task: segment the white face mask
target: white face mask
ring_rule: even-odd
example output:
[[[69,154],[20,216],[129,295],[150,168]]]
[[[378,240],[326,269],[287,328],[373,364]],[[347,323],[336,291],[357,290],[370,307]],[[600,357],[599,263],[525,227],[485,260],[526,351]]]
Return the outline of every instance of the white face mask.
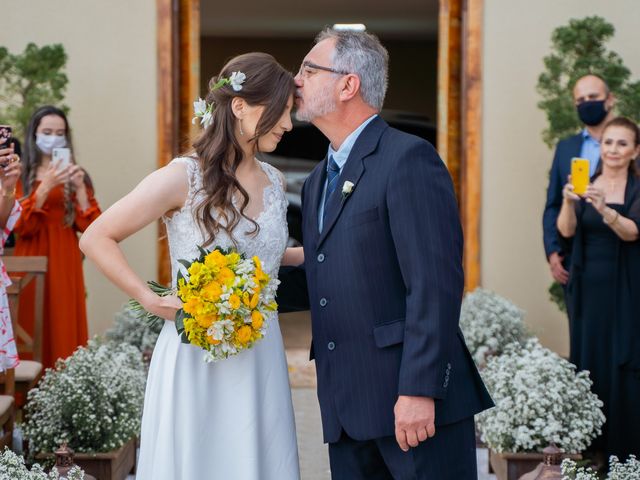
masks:
[[[47,155],[51,155],[54,148],[62,148],[67,145],[67,141],[66,136],[51,135],[41,134],[36,134],[36,144],[43,154]]]

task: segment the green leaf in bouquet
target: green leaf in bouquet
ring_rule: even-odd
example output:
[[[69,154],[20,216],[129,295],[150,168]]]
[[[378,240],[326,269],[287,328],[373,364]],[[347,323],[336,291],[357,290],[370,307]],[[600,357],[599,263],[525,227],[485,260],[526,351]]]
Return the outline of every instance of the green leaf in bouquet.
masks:
[[[135,299],[129,299],[128,305],[132,312],[138,319],[146,321],[150,326],[156,323],[164,323],[165,320],[145,310],[143,306]],[[170,288],[153,281],[147,281],[148,286],[153,292],[162,297],[172,294],[174,290]]]
[[[187,270],[187,272],[191,265],[191,262],[188,261],[183,259],[179,259],[178,262],[179,263],[184,266]],[[180,270],[179,273],[180,275]]]
[[[183,334],[182,333],[185,329],[184,324],[184,320],[186,317],[186,315],[183,309],[181,309],[177,311],[175,319],[176,328],[179,334]]]
[[[203,262],[205,257],[211,252],[208,251],[199,245],[198,247],[197,247],[200,253],[200,257],[198,260],[199,262]]]

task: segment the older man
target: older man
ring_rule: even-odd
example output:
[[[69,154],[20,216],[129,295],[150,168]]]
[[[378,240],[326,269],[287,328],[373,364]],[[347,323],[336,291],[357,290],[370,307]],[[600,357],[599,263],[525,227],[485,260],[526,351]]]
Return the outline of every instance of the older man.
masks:
[[[452,183],[446,167],[430,143],[389,127],[379,115],[386,92],[388,54],[377,38],[367,33],[326,30],[320,34],[297,74],[297,118],[312,122],[330,141],[326,159],[309,176],[302,191],[305,268],[312,314],[312,355],[316,361],[319,399],[325,440],[328,444],[333,479],[404,479],[473,480],[477,479],[473,415],[493,405],[459,331],[458,321],[463,288],[462,235]]]
[[[613,108],[615,104],[615,97],[610,91],[603,79],[595,75],[589,74],[578,79],[573,89],[573,98],[577,113],[584,127],[580,133],[561,140],[557,145],[550,174],[546,202],[543,217],[544,245],[552,276],[558,282],[563,285],[567,285],[569,273],[567,269],[570,251],[567,245],[562,245],[556,227],[556,222],[562,203],[562,189],[566,183],[571,170],[571,158],[576,157],[587,158],[590,162],[590,177],[594,174],[599,163],[600,155],[600,139],[605,125],[613,116]]]

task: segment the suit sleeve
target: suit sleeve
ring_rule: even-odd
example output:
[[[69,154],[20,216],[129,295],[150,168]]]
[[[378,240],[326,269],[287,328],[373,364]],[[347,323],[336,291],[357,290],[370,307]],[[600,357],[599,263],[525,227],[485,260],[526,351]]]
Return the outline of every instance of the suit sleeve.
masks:
[[[419,143],[401,155],[389,177],[387,199],[391,232],[406,289],[406,310],[404,344],[399,379],[398,395],[426,396],[441,399],[446,396],[446,389],[443,385],[453,346],[457,333],[464,282],[462,266],[462,234],[457,205],[449,172],[435,150],[428,143]]]
[[[562,189],[567,180],[561,178],[560,167],[560,145],[556,149],[550,173],[545,207],[543,215],[543,238],[545,251],[547,259],[553,252],[560,252],[563,250],[561,245],[556,223],[562,203]]]

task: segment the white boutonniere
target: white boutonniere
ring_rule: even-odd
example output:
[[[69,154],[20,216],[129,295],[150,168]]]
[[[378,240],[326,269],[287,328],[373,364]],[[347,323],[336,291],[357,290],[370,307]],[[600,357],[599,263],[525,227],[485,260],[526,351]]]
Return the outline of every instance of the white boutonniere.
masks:
[[[342,190],[342,196],[343,202],[352,192],[355,184],[350,181],[346,181],[343,183]]]

